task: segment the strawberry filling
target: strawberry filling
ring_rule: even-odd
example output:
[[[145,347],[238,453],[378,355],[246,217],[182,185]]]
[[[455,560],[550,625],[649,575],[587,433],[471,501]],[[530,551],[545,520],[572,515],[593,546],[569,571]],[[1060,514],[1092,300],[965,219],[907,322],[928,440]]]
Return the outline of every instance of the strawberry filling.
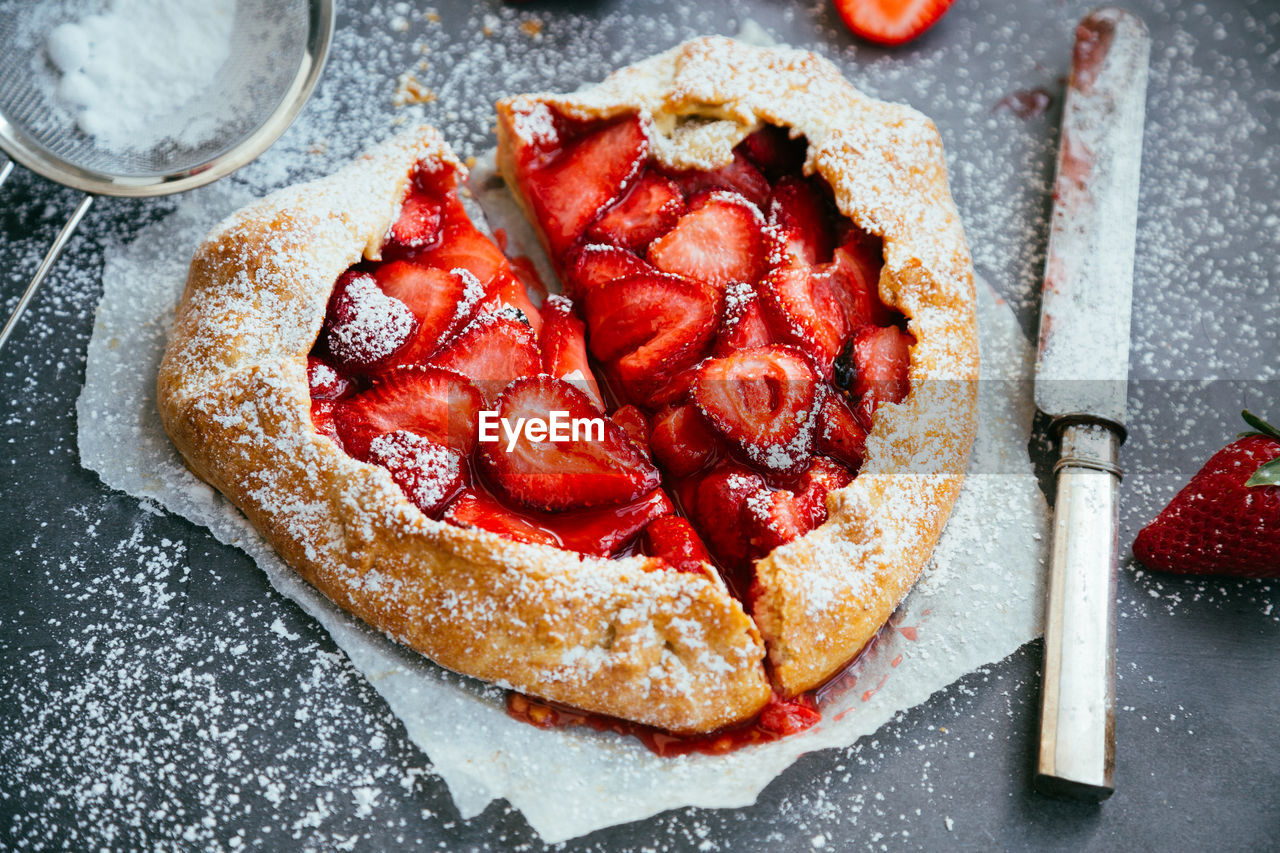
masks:
[[[515,176],[566,290],[536,305],[502,251],[469,220],[459,200],[453,168],[421,164],[377,261],[360,261],[338,279],[308,366],[314,428],[359,460],[384,467],[408,500],[430,517],[515,540],[610,558],[644,553],[671,571],[719,571],[736,594],[749,604],[754,562],[826,521],[826,497],[857,476],[877,408],[906,398],[911,345],[906,318],[880,301],[878,284],[884,256],[878,240],[841,215],[821,177],[803,175],[806,142],[767,126],[743,139],[729,164],[717,169],[674,171],[653,161],[648,128],[635,114],[589,124],[553,114],[535,139],[515,139]],[[742,742],[769,739],[813,725],[817,711],[803,700],[773,703]],[[561,416],[590,428],[557,432],[544,426]]]

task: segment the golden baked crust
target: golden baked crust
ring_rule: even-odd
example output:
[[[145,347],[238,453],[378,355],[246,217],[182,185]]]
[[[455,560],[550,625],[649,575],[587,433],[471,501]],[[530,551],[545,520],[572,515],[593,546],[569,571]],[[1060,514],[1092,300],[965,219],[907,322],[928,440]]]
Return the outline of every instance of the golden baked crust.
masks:
[[[646,558],[598,559],[549,547],[515,543],[485,531],[469,530],[426,518],[402,494],[385,469],[354,460],[312,427],[306,365],[337,277],[363,256],[374,259],[405,195],[413,167],[419,160],[456,162],[436,131],[425,127],[387,143],[329,178],[274,194],[221,223],[196,251],[158,378],[158,403],[164,426],[190,468],[238,506],[291,566],[338,605],[450,669],[546,698],[680,732],[710,731],[751,717],[769,700],[770,688],[762,662],[765,652],[756,628],[716,574],[673,572]]]
[[[670,167],[712,169],[730,162],[734,146],[764,122],[790,128],[809,140],[805,172],[817,172],[831,185],[840,211],[865,230],[884,239],[885,266],[879,286],[881,299],[907,316],[917,342],[910,352],[911,393],[901,404],[880,406],[870,435],[863,469],[852,484],[828,497],[829,521],[757,562],[758,593],[752,614],[767,644],[774,682],[784,695],[794,695],[824,682],[871,640],[919,577],[958,496],[976,428],[978,353],[971,261],[948,186],[940,137],[930,121],[909,108],[874,101],[855,90],[831,63],[807,51],[750,47],[723,37],[697,39],[617,72],[598,84],[567,95],[526,94],[498,102],[499,167],[528,215],[530,208],[516,181],[513,154],[516,138],[532,142],[548,125],[548,106],[569,117],[586,120],[638,112],[645,120],[654,157]]]

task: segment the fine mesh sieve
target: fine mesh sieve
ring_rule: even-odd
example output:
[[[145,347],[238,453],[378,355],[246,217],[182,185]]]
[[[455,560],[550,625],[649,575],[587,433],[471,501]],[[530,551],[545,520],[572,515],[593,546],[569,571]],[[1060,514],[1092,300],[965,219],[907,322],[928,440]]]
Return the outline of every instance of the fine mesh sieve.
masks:
[[[209,97],[198,98],[176,110],[154,136],[164,136],[159,143],[142,148],[105,147],[80,129],[73,114],[56,98],[53,81],[57,78],[45,50],[49,24],[85,16],[107,5],[0,0],[0,148],[14,161],[44,177],[86,193],[50,249],[0,335],[1,349],[22,313],[96,195],[140,197],[163,195],[199,187],[222,177],[254,160],[282,134],[307,100],[322,70],[333,28],[334,0],[239,0],[235,2],[228,57],[213,79]],[[11,163],[0,166],[0,185],[11,171]],[[200,134],[180,132],[197,124]]]

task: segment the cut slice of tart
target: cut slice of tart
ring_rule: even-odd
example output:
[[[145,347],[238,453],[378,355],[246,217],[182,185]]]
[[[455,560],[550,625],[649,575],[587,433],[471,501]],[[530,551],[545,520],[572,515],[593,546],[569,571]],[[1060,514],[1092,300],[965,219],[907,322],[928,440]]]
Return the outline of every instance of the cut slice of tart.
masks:
[[[940,142],[932,123],[907,108],[879,103],[857,93],[828,62],[806,52],[748,47],[723,38],[706,37],[619,71],[601,83],[568,95],[519,95],[498,102],[499,168],[536,229],[579,315],[610,406],[632,406],[652,424],[648,445],[666,486],[732,588],[749,606],[768,647],[771,676],[779,692],[790,697],[821,684],[865,647],[911,588],[934,547],[958,493],[975,431],[977,351],[971,265],[947,184]]]

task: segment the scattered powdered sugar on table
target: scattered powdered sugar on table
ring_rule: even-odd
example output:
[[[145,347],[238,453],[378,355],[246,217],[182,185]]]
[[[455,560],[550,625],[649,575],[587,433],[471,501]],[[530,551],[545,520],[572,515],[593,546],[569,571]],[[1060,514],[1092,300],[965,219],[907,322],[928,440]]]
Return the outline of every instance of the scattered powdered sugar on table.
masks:
[[[102,12],[59,24],[48,33],[46,44],[48,58],[60,73],[55,90],[58,101],[74,115],[80,128],[105,148],[146,150],[171,137],[191,148],[202,143],[216,125],[200,121],[176,125],[172,121],[182,108],[199,99],[210,97],[215,77],[230,55],[235,0],[113,0]]]
[[[442,836],[504,850],[528,837],[504,807],[460,828],[449,809],[425,810],[439,782],[360,673],[263,589],[252,586],[225,551],[197,552],[157,536],[150,523],[164,510],[145,500],[132,539],[102,541],[99,520],[137,511],[109,494],[49,518],[39,534],[16,542],[22,557],[57,538],[76,542],[84,557],[46,563],[43,593],[63,618],[49,629],[53,645],[24,651],[23,680],[10,694],[18,723],[0,735],[13,817],[7,830],[16,847],[256,845],[342,849],[374,836],[430,844]],[[1213,450],[1208,433],[1227,439],[1238,429],[1236,413],[1198,405],[1168,407],[1159,379],[1222,376],[1277,378],[1280,313],[1280,230],[1280,146],[1247,147],[1276,128],[1275,65],[1280,16],[1265,3],[1239,9],[1230,20],[1191,0],[1161,0],[1146,16],[1155,37],[1144,161],[1134,316],[1133,431],[1124,453],[1159,470],[1126,476],[1122,546]],[[689,36],[734,30],[732,14],[712,3],[659,12],[622,6],[569,14],[529,6],[445,8],[396,3],[342,11],[333,54],[316,96],[296,124],[265,156],[224,183],[188,195],[171,233],[188,244],[146,252],[122,243],[176,204],[171,200],[101,202],[25,318],[21,341],[10,342],[19,396],[35,408],[65,392],[63,385],[37,383],[37,363],[54,362],[59,380],[76,381],[100,278],[100,244],[118,275],[128,256],[174,276],[189,248],[220,214],[272,189],[331,171],[399,124],[424,116],[441,127],[464,156],[491,147],[492,100],[517,90],[571,88]],[[832,57],[860,89],[914,106],[937,121],[946,143],[953,188],[979,271],[987,274],[1032,334],[1056,137],[1056,109],[1026,122],[991,107],[1011,91],[1042,85],[1059,95],[1077,6],[1040,3],[1034,26],[972,0],[961,0],[935,36],[892,54],[856,48],[823,0],[764,9],[801,41]],[[723,839],[744,828],[781,850],[823,835],[827,850],[856,838],[865,847],[918,844],[928,825],[944,822],[957,839],[988,839],[998,827],[975,827],[955,780],[1022,773],[1008,762],[1024,744],[1005,721],[1035,688],[1003,667],[980,667],[911,713],[827,760],[805,762],[765,793],[761,809],[732,812],[672,811],[631,830],[622,843],[661,849],[729,849]],[[1280,622],[1273,583],[1185,578],[1122,572],[1121,619],[1237,620],[1245,613]],[[1160,683],[1163,665],[1121,661],[1119,715],[1128,739],[1156,729],[1166,750],[1191,749],[1192,713]],[[65,215],[55,195],[16,200],[36,236],[15,246],[8,293],[18,293]],[[428,106],[394,107],[395,80],[409,68],[437,98]],[[43,433],[53,427],[18,406],[5,422]],[[168,446],[161,435],[139,432],[150,454]],[[296,672],[301,659],[310,675],[258,679],[263,672]],[[75,449],[55,437],[50,453],[72,455]],[[532,20],[544,24],[537,39],[521,27]],[[1168,314],[1190,318],[1180,327],[1159,320]],[[589,849],[617,849],[609,835]],[[904,781],[902,765],[920,769]]]

